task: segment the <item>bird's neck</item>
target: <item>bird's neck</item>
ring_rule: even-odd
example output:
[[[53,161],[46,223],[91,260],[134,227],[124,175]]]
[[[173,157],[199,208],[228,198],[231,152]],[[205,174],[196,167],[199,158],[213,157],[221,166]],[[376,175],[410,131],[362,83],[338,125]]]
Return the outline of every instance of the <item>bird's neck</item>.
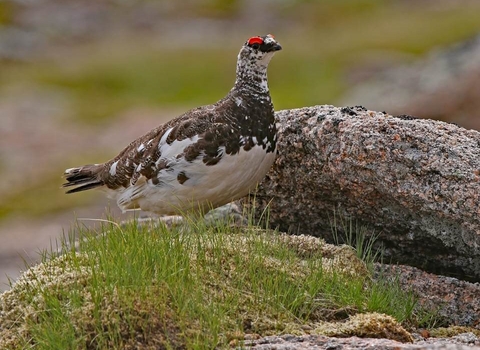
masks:
[[[247,90],[257,93],[269,94],[267,75],[267,66],[260,65],[246,61],[239,60],[237,63],[236,78],[234,89]]]

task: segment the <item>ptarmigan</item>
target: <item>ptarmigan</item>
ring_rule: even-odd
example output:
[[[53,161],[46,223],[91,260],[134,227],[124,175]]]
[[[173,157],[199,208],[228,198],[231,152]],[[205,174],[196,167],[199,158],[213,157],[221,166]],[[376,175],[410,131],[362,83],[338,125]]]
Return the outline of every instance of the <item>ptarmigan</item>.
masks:
[[[63,187],[75,186],[66,193],[73,193],[99,187],[106,189],[110,197],[114,199],[122,210],[138,209],[163,215],[184,214],[191,211],[204,213],[211,209],[247,195],[267,173],[275,158],[277,138],[273,107],[267,82],[267,67],[275,52],[283,49],[271,34],[264,36],[255,36],[246,41],[239,52],[236,71],[236,81],[229,93],[215,104],[196,108],[154,129],[131,143],[116,157],[105,163],[67,169],[64,175],[67,181]]]

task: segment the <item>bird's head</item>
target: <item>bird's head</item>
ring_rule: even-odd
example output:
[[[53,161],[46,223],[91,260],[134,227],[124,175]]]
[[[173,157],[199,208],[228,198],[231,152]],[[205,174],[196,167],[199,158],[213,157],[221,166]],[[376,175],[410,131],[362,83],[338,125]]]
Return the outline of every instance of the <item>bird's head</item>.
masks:
[[[241,50],[239,56],[239,60],[247,61],[251,64],[253,63],[257,65],[266,67],[277,50],[278,51],[282,49],[281,45],[276,41],[273,35],[269,34],[265,36],[256,36],[252,37],[246,41]]]
[[[268,64],[275,53],[283,48],[281,46],[276,40],[273,35],[269,34],[265,36],[255,36],[248,39],[242,47],[239,53],[237,63],[237,69],[236,86],[250,86],[268,92],[268,88],[266,72]]]

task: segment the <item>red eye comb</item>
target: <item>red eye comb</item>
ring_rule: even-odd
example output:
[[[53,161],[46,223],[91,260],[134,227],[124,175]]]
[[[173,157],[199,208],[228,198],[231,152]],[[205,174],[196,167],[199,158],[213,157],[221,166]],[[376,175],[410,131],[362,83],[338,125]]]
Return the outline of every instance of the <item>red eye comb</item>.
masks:
[[[259,44],[259,45],[263,44],[263,40],[262,38],[257,36],[258,37],[253,37],[248,40],[248,45]]]

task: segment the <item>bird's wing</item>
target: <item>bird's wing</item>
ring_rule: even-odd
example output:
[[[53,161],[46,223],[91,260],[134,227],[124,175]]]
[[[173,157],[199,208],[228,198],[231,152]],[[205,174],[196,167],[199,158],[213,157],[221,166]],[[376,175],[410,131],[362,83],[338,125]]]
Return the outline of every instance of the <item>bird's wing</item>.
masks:
[[[175,161],[182,158],[190,162],[201,156],[206,164],[212,165],[219,161],[220,155],[218,149],[222,145],[238,142],[234,127],[227,125],[219,114],[218,107],[206,106],[191,110],[178,118],[160,126],[134,141],[129,145],[116,157],[105,164],[102,176],[103,183],[111,189],[125,188],[149,181],[154,184],[158,183],[158,175],[160,171],[173,165]],[[144,181],[139,181],[142,177]]]

